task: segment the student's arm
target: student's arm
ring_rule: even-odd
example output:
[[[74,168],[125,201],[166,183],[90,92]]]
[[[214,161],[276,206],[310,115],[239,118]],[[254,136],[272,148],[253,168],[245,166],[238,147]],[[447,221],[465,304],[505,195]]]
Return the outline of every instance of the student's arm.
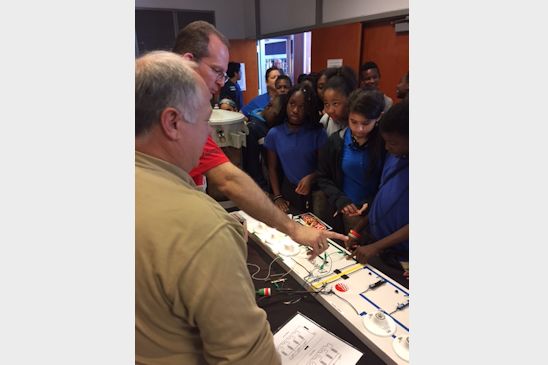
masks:
[[[350,231],[354,231],[355,233],[348,232],[347,234],[349,234],[349,238],[347,242],[346,243],[346,248],[351,252],[353,252],[358,246],[358,241],[359,237],[361,237],[361,232],[366,225],[367,227],[367,225],[369,221],[369,216],[367,215],[361,219]],[[354,236],[356,232],[359,236]]]
[[[322,252],[328,247],[326,240],[328,238],[341,240],[345,242],[349,238],[344,235],[334,232],[321,231],[310,227],[303,226],[292,220],[272,203],[268,197],[248,175],[228,161],[206,172],[208,182],[215,186],[241,209],[256,219],[288,235],[296,242],[305,245],[310,246],[313,250],[310,258],[314,258]]]
[[[363,264],[366,264],[369,259],[373,256],[377,255],[382,251],[388,248],[396,245],[404,241],[409,239],[409,223],[398,230],[382,239],[370,244],[356,248],[353,253],[358,261]]]
[[[289,207],[289,203],[283,197],[279,183],[279,178],[277,170],[278,168],[278,161],[277,156],[275,152],[271,150],[266,150],[267,156],[268,171],[269,177],[270,182],[274,196],[274,203],[279,209],[285,213],[287,213]]]
[[[310,174],[303,177],[299,182],[295,190],[295,192],[301,195],[307,195],[310,193],[312,185],[317,176],[317,172],[314,172]]]

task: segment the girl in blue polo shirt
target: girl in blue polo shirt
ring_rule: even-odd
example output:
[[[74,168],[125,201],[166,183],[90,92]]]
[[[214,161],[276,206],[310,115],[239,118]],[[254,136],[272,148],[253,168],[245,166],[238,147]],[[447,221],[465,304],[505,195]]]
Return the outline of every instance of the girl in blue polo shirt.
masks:
[[[286,213],[290,207],[297,212],[304,212],[309,210],[309,201],[311,189],[316,176],[317,163],[319,150],[327,140],[327,136],[319,121],[319,117],[316,106],[316,95],[312,87],[306,82],[293,87],[287,95],[287,101],[281,112],[277,125],[270,129],[265,139],[264,146],[267,152],[268,171],[275,205]],[[278,163],[282,166],[283,176],[281,180],[278,171]]]
[[[386,159],[383,170],[379,189],[368,214],[349,234],[352,239],[347,242],[347,246],[359,262],[366,263],[378,254],[384,263],[402,270],[402,262],[408,262],[409,256],[409,117],[409,105],[407,99],[387,110],[380,122],[380,132],[385,142],[386,148],[389,153]],[[367,244],[363,246],[357,246],[357,242],[363,233],[361,231],[364,227],[367,234],[361,241]]]
[[[328,207],[326,214],[331,215],[336,212],[342,216],[345,232],[346,232],[360,221],[361,207],[372,202],[379,185],[385,153],[383,140],[379,132],[378,121],[381,117],[384,106],[384,99],[383,94],[375,90],[369,91],[359,89],[352,92],[348,99],[348,126],[330,136],[326,145],[321,149],[318,170],[318,185],[320,189],[327,197]],[[336,225],[341,225],[340,221]]]

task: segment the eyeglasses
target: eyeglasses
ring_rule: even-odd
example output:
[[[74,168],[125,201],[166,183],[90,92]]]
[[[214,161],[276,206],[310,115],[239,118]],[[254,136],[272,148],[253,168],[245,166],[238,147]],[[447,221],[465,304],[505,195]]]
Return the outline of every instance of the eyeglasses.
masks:
[[[229,78],[226,73],[220,70],[218,70],[209,64],[205,62],[204,62],[213,72],[217,74],[216,80],[218,81],[222,81],[221,80],[225,83],[229,80]]]

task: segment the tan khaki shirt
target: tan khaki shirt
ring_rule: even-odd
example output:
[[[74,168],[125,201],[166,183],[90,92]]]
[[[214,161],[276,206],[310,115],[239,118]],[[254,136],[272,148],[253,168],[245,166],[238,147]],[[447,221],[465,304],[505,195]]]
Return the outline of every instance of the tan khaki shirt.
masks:
[[[218,203],[202,192],[198,191],[189,175],[174,165],[136,151],[136,192],[135,209],[136,215],[135,280],[136,363],[143,364],[281,364],[273,343],[273,337],[264,311],[256,306],[253,284],[246,266],[247,248],[242,236],[242,226],[225,211]]]

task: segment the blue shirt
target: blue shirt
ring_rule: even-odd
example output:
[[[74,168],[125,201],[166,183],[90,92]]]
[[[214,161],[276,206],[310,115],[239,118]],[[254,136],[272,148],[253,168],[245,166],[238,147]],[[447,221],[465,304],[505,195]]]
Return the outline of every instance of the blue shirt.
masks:
[[[362,149],[354,148],[351,137],[351,131],[349,128],[345,131],[342,155],[343,191],[352,201],[356,205],[360,206],[365,202],[370,202],[375,195],[379,176],[377,172],[375,176],[368,176],[367,171],[370,164],[370,152],[368,146]]]
[[[377,241],[393,233],[409,223],[409,162],[407,158],[399,158],[389,154],[385,161],[380,186],[369,213],[369,220],[371,233]],[[408,259],[409,255],[409,241],[407,240],[391,248],[396,252],[400,260]]]
[[[313,129],[302,127],[296,132],[290,130],[287,123],[271,128],[265,138],[264,147],[276,153],[286,177],[292,184],[297,185],[303,177],[313,172],[317,169],[317,164],[318,150],[327,142],[327,134],[323,128],[319,128]]]
[[[259,95],[253,99],[246,105],[241,109],[242,113],[249,118],[250,115],[253,110],[259,108],[264,109],[269,102],[270,101],[270,97],[268,93],[267,91],[267,93]]]
[[[266,123],[266,121],[263,116],[261,112],[265,109],[259,108],[252,110],[249,115],[249,119],[252,120],[256,120],[263,123]]]

